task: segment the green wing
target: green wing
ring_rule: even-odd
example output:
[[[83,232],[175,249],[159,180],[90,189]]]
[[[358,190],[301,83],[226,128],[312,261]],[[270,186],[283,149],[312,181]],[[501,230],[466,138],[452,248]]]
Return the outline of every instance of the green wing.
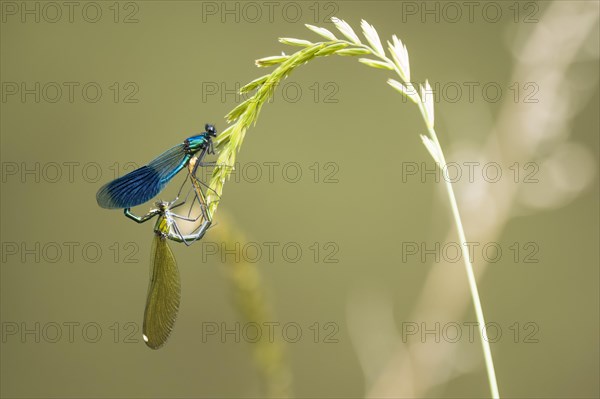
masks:
[[[178,312],[181,294],[180,277],[175,258],[167,243],[167,239],[156,234],[152,245],[151,272],[151,278],[148,290],[148,294],[144,316],[143,335],[144,340],[150,348],[157,349],[165,344],[173,328]]]

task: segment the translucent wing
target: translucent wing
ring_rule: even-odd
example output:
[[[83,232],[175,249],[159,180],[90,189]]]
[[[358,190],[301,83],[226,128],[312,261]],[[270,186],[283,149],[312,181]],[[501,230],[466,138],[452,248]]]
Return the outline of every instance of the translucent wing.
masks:
[[[186,158],[190,156],[185,153],[184,144],[179,144],[165,152],[148,164],[112,181],[101,187],[96,196],[98,205],[104,208],[127,208],[136,206],[146,202],[160,193],[168,182],[184,167]]]
[[[143,339],[150,348],[157,349],[165,344],[173,328],[178,312],[181,294],[180,277],[175,258],[167,243],[167,239],[159,235],[155,235],[152,248],[151,271],[151,277],[144,316],[143,329]]]

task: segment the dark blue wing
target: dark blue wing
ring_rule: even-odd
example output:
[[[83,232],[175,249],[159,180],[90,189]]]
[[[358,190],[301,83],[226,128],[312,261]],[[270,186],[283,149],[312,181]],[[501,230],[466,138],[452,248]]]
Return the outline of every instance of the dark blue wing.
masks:
[[[184,144],[180,144],[168,150],[152,161],[147,165],[135,170],[104,185],[98,192],[96,197],[99,206],[110,209],[119,208],[127,208],[139,205],[148,201],[160,193],[168,182],[184,167],[190,156],[186,154]]]

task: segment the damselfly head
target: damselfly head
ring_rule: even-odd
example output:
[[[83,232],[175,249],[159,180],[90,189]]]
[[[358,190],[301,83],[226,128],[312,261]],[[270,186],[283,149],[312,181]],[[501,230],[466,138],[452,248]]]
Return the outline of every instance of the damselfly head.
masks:
[[[162,211],[168,209],[171,203],[160,200],[158,201],[156,201],[155,204],[156,208]]]
[[[216,137],[217,133],[217,131],[214,125],[210,124],[206,124],[205,126],[205,130],[208,135],[212,137]]]

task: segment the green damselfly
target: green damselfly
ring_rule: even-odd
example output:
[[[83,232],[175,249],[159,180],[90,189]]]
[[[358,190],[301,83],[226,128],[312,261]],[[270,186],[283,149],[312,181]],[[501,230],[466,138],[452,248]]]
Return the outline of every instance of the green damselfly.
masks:
[[[179,242],[188,245],[202,238],[213,222],[207,208],[206,199],[197,179],[193,173],[199,158],[194,157],[188,166],[190,173],[190,178],[195,195],[186,217],[172,212],[172,210],[185,204],[189,195],[180,203],[176,203],[178,198],[171,202],[159,201],[155,203],[155,208],[142,216],[135,216],[128,207],[124,211],[125,215],[138,223],[143,223],[153,218],[158,217],[154,226],[154,235],[151,253],[150,278],[142,328],[144,342],[152,349],[158,349],[165,344],[173,328],[178,313],[181,296],[181,289],[180,276],[175,257],[169,245],[168,240]],[[197,227],[188,234],[183,233],[178,221],[198,223]],[[189,217],[196,200],[200,206],[200,215],[195,218]],[[178,196],[183,188],[183,184]]]

